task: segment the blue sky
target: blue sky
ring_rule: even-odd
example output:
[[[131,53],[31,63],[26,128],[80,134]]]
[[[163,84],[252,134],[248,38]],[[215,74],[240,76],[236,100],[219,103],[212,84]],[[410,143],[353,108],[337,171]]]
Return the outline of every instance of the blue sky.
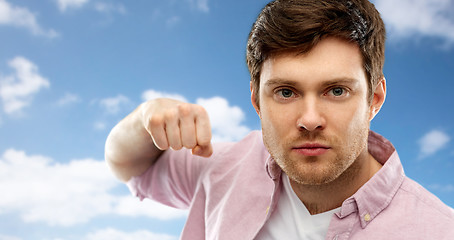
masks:
[[[250,27],[267,0],[171,0],[167,1],[49,0],[36,1],[24,0],[0,0],[0,204],[0,240],[114,239],[177,239],[185,220],[186,213],[148,201],[140,202],[129,194],[128,189],[111,175],[103,160],[105,138],[112,127],[144,100],[162,96],[170,96],[206,106],[212,120],[214,139],[218,141],[238,140],[249,131],[261,127],[249,100],[249,76],[245,62],[245,47]],[[452,0],[374,0],[386,23],[388,31],[385,71],[388,85],[388,94],[385,105],[372,124],[372,129],[390,139],[397,148],[407,175],[416,180],[450,206],[454,207],[454,150],[453,146],[454,128],[453,94],[454,84],[454,5]]]

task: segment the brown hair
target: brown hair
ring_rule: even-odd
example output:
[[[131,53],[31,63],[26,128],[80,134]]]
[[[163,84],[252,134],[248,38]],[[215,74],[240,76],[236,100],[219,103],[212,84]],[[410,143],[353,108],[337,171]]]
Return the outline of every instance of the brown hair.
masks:
[[[252,85],[256,97],[255,101],[259,106],[259,90],[261,69],[264,61],[274,54],[291,51],[302,54],[308,52],[325,37],[338,37],[358,44],[363,57],[364,65],[368,80],[369,103],[372,99],[373,90],[383,76],[385,41],[385,26],[375,6],[367,0],[276,0],[267,4],[260,13],[250,32],[247,47],[247,62],[251,77]]]

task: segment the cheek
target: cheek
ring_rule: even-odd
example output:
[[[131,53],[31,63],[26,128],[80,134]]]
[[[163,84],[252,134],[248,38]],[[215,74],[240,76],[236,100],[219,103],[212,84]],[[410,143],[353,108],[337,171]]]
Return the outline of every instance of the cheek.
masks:
[[[278,134],[279,135],[283,135],[288,132],[290,128],[294,126],[292,123],[294,117],[291,113],[295,110],[288,109],[284,106],[273,107],[269,105],[261,110],[261,118],[262,128],[266,129],[270,133]]]
[[[369,122],[369,112],[366,104],[359,104],[354,106],[346,108],[338,109],[336,112],[338,113],[331,116],[331,127],[337,128],[336,132],[343,132],[346,136],[357,135],[357,131],[364,129],[365,126],[368,126]]]
[[[367,132],[368,132],[369,126],[369,111],[367,111],[367,107],[363,105],[362,109],[361,107],[357,108],[354,112],[351,113],[350,118],[348,121],[346,129],[347,129],[347,133],[350,139],[357,139],[358,135],[364,135],[366,131]]]

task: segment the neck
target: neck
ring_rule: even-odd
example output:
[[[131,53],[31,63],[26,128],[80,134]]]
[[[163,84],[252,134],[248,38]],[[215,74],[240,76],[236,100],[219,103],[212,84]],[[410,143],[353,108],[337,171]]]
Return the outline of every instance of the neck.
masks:
[[[325,212],[340,207],[344,201],[355,193],[362,186],[381,168],[381,164],[377,161],[366,151],[365,155],[361,156],[345,171],[336,179],[334,181],[320,185],[306,185],[297,183],[290,179],[290,182],[293,190],[306,207],[312,216],[313,215]],[[360,160],[362,157],[363,161]]]

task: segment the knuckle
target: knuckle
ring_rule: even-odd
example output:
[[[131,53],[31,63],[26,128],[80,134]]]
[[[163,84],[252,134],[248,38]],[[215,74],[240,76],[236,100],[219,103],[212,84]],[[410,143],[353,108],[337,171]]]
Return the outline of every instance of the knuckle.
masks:
[[[192,108],[191,104],[185,103],[183,103],[178,105],[178,111],[180,115],[180,116],[185,117],[190,116],[192,112]]]
[[[197,114],[202,115],[208,116],[206,115],[208,115],[206,110],[203,106],[199,105],[196,105],[195,110],[197,113]]]
[[[148,122],[149,127],[153,128],[163,125],[164,121],[164,119],[162,117],[158,116],[153,116],[149,118]]]
[[[167,110],[164,114],[164,118],[167,120],[172,120],[176,119],[178,115],[177,111],[173,109],[171,109]]]

